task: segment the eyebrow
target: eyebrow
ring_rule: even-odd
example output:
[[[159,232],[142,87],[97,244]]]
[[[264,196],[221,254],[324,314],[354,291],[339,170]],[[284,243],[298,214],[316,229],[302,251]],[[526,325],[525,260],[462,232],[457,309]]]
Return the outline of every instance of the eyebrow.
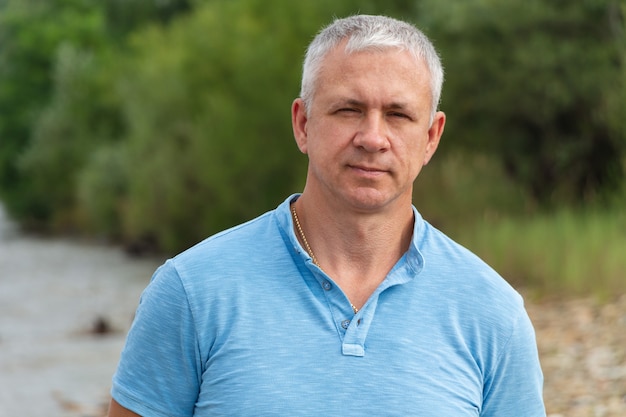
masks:
[[[345,105],[350,105],[354,106],[361,107],[365,106],[365,103],[355,99],[353,99],[341,97],[337,99],[332,102],[333,107],[339,107]]]
[[[366,103],[362,101],[356,99],[348,98],[340,98],[333,102],[333,106],[336,107],[343,105],[350,105],[360,107],[366,107]],[[388,105],[384,105],[385,108],[395,110],[408,110],[409,108],[407,104],[402,102],[393,102]]]
[[[387,108],[395,110],[403,110],[408,111],[409,109],[407,104],[405,103],[399,102],[392,102]]]

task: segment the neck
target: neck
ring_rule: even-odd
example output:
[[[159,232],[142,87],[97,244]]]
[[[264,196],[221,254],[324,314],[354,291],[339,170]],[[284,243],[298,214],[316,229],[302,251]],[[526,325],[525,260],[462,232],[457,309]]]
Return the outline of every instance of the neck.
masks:
[[[316,204],[316,199],[309,199],[305,193],[294,203],[300,225],[307,242],[300,236],[301,243],[322,269],[338,283],[356,305],[360,302],[364,303],[371,293],[384,279],[392,268],[407,250],[410,244],[413,228],[413,213],[410,203],[396,212],[364,213]]]

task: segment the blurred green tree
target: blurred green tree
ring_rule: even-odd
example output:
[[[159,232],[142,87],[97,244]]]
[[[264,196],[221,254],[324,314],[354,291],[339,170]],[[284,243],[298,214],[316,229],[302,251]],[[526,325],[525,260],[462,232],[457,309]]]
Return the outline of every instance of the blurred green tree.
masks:
[[[431,32],[442,53],[447,73],[447,84],[444,89],[443,106],[449,114],[448,137],[456,146],[486,150],[500,158],[508,173],[523,185],[542,203],[585,201],[619,186],[624,177],[623,161],[626,150],[626,135],[624,130],[626,91],[623,74],[626,66],[626,43],[624,35],[624,6],[615,0],[569,1],[517,0],[468,0],[446,2],[446,7],[440,7],[437,1],[422,0],[421,21]]]
[[[194,9],[194,4],[203,0],[159,0],[155,1],[137,0],[104,0],[102,4],[108,32],[116,39],[122,43],[128,34],[146,25],[153,24],[166,24],[181,14],[190,12]]]
[[[153,240],[166,250],[176,251],[216,231],[251,218],[276,205],[291,192],[300,189],[306,163],[299,155],[292,137],[289,113],[290,103],[298,95],[301,58],[306,44],[321,25],[331,20],[332,13],[345,14],[355,10],[351,1],[341,7],[328,1],[294,3],[287,0],[275,1],[270,8],[263,0],[241,0],[234,2],[208,2],[199,6],[194,13],[176,20],[167,28],[149,28],[134,36],[126,64],[128,69],[122,84],[124,109],[129,124],[128,149],[129,172],[129,193],[123,222],[127,238]]]
[[[0,5],[0,195],[12,215],[23,225],[40,229],[76,227],[76,192],[77,176],[101,141],[118,140],[122,135],[124,126],[115,89],[115,61],[127,33],[150,23],[165,23],[189,9],[189,2],[182,0],[152,2],[107,0],[8,0]]]
[[[358,12],[396,14],[407,13],[410,2],[398,0],[381,5],[373,1],[306,1],[295,3],[283,0],[270,5],[260,1],[169,0],[156,2],[137,0],[9,0],[0,2],[0,194],[13,216],[24,225],[57,230],[80,228],[135,240],[149,235],[165,248],[180,248],[210,233],[269,208],[301,179],[305,164],[292,143],[288,105],[297,94],[301,59],[307,42],[320,27],[335,16]],[[188,217],[196,213],[201,220],[193,224]]]
[[[40,113],[31,130],[31,137],[29,143],[17,160],[20,172],[29,182],[28,194],[39,200],[39,206],[45,214],[39,220],[45,222],[45,228],[58,231],[76,228],[80,216],[76,211],[76,202],[77,177],[89,160],[89,156],[100,146],[107,143],[119,142],[124,132],[124,124],[117,95],[111,87],[114,79],[115,66],[106,60],[107,54],[81,50],[70,43],[63,43],[58,47],[53,76],[53,90],[48,105]]]
[[[36,123],[40,111],[46,106],[53,87],[52,72],[57,49],[61,43],[72,42],[87,50],[98,47],[102,42],[101,30],[102,22],[92,2],[80,0],[6,0],[0,10],[0,195],[12,215],[24,223],[36,223],[47,219],[50,213],[44,197],[32,192],[30,180],[20,172],[19,157],[27,147],[30,140],[32,126]]]

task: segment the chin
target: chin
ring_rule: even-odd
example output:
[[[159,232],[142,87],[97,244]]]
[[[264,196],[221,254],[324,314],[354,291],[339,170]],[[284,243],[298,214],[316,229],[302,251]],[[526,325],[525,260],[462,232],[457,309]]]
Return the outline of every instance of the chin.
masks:
[[[353,194],[349,199],[351,205],[357,210],[365,212],[376,212],[385,209],[391,203],[396,200],[390,196],[382,194],[378,191],[368,190],[368,192],[364,192],[361,190],[358,192]]]

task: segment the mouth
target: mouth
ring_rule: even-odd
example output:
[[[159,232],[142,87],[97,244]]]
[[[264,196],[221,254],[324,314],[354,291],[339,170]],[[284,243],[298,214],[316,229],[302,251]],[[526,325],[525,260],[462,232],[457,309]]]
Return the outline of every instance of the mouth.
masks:
[[[362,165],[348,165],[349,168],[359,175],[370,177],[382,175],[388,172],[387,170],[382,168]]]

